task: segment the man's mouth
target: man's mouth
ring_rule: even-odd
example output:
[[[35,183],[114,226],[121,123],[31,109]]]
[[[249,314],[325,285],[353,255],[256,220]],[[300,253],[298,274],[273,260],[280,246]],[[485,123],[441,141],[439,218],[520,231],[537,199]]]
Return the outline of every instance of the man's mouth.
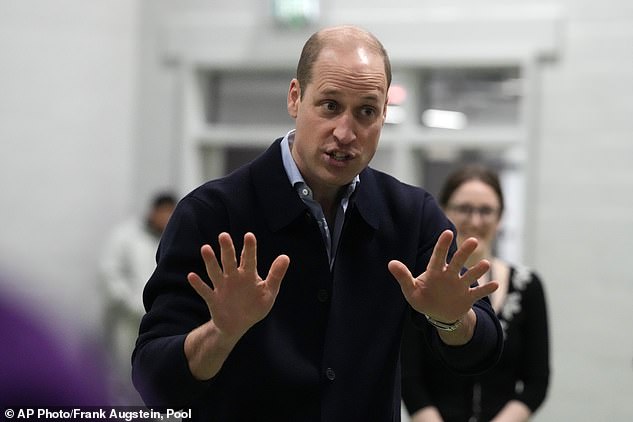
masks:
[[[341,152],[332,151],[327,153],[330,157],[337,161],[346,161],[352,158],[353,157],[349,154]]]

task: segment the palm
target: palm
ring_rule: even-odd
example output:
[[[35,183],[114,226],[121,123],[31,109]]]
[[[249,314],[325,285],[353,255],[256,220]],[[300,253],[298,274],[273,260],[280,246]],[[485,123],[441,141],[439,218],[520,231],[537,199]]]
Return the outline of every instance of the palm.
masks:
[[[244,245],[239,264],[237,260],[235,250],[231,237],[226,233],[222,233],[219,237],[222,267],[221,268],[212,249],[209,245],[205,245],[200,249],[209,277],[213,285],[213,289],[205,284],[197,274],[191,272],[188,276],[188,280],[200,296],[205,300],[215,325],[222,331],[230,335],[241,335],[256,323],[264,318],[271,310],[279,290],[280,284],[289,264],[289,258],[284,255],[279,256],[272,264],[268,276],[264,281],[257,272],[256,247],[256,239],[252,233],[247,233],[244,238]]]
[[[458,248],[451,261],[447,262],[448,251],[453,237],[452,231],[447,230],[441,234],[439,238],[425,272],[414,278],[404,264],[398,261],[391,261],[388,268],[400,284],[405,298],[415,310],[441,321],[450,322],[461,318],[472,306],[474,302],[486,296],[496,289],[496,283],[491,283],[473,288],[469,287],[489,269],[489,263],[483,260],[461,275],[462,268],[468,258],[476,248],[477,242],[475,238],[468,239]]]

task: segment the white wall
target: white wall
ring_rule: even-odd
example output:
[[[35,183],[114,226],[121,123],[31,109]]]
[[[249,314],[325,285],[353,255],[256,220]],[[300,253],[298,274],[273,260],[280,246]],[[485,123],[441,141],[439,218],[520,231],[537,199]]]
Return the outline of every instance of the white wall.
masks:
[[[101,242],[112,224],[132,211],[137,109],[138,35],[138,2],[129,0],[88,1],[80,0],[0,0],[0,202],[0,272],[6,280],[4,287],[52,310],[56,317],[69,321],[80,330],[97,327],[99,297],[95,289],[95,264]]]
[[[626,421],[633,419],[633,331],[627,327],[632,308],[633,280],[630,269],[630,255],[633,250],[633,76],[633,2],[622,0],[595,2],[577,0],[565,2],[569,19],[565,29],[563,54],[559,61],[545,66],[542,76],[541,134],[535,173],[536,201],[531,210],[535,218],[533,243],[530,247],[534,265],[540,270],[547,284],[552,317],[554,363],[552,392],[539,420]]]

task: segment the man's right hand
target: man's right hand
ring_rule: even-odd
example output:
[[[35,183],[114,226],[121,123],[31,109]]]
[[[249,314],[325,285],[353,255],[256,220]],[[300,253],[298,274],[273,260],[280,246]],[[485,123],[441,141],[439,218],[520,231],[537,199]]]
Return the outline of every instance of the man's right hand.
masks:
[[[191,272],[187,277],[190,284],[205,301],[211,316],[211,320],[190,332],[185,340],[185,351],[192,374],[198,379],[205,380],[215,376],[239,339],[255,324],[268,315],[278,294],[281,282],[288,268],[290,261],[287,255],[280,255],[273,262],[265,281],[257,274],[256,239],[253,233],[246,233],[239,264],[232,239],[228,233],[220,233],[219,239],[221,263],[220,267],[213,249],[208,245],[201,246],[201,254],[213,288],[206,284],[198,274]]]

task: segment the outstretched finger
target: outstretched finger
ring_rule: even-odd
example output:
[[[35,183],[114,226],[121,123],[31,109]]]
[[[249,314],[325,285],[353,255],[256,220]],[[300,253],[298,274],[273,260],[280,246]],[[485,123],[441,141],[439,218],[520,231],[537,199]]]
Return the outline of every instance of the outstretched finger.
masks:
[[[485,274],[489,271],[490,267],[490,262],[484,259],[480,261],[475,265],[471,267],[464,273],[462,278],[465,283],[469,285],[481,278]]]
[[[216,258],[215,254],[211,246],[206,244],[201,247],[201,255],[203,259],[207,273],[209,277],[214,284],[222,282],[222,270],[219,265]]]
[[[453,272],[460,273],[466,262],[470,256],[474,251],[477,248],[478,242],[476,238],[471,237],[465,240],[460,246],[454,254],[448,264],[448,270]]]
[[[414,288],[413,276],[407,267],[401,261],[393,260],[388,263],[388,268],[391,273],[400,285],[406,297]]]
[[[269,272],[266,279],[266,282],[272,292],[276,295],[280,289],[280,285],[286,273],[290,263],[290,258],[286,255],[280,255],[275,259],[271,265]]]
[[[499,286],[498,282],[494,281],[491,281],[483,285],[476,287],[470,289],[470,294],[471,298],[474,302],[483,298],[491,294],[496,291]]]
[[[244,236],[244,244],[241,255],[240,260],[240,266],[244,271],[251,272],[255,272],[257,269],[257,255],[256,238],[253,233],[248,232]]]
[[[213,291],[196,273],[192,272],[187,275],[187,279],[190,284],[198,294],[200,296],[204,299],[207,304],[211,304],[213,293]]]
[[[227,233],[223,231],[218,237],[220,248],[222,267],[225,273],[231,273],[237,270],[237,260],[236,256],[235,249],[231,236]]]
[[[433,250],[433,252],[429,261],[427,268],[433,270],[440,271],[444,270],[446,263],[449,248],[453,239],[453,234],[451,230],[446,230],[441,233]]]

